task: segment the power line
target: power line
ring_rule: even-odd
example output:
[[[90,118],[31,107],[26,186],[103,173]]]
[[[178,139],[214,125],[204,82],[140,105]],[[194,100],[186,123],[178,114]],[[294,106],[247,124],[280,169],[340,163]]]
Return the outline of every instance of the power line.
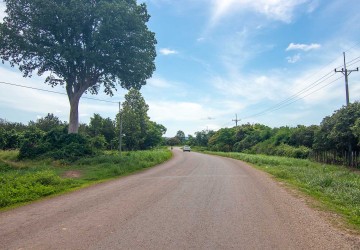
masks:
[[[307,97],[308,96],[326,87],[342,78],[343,77],[338,77],[340,78],[335,79],[332,81],[311,92],[304,96],[300,97],[299,97],[291,102],[285,104],[279,107],[269,110],[266,112],[261,112],[257,114],[244,118],[242,119],[247,119],[257,117],[266,114],[266,113],[275,111],[279,110],[296,102]]]
[[[299,99],[300,95],[305,93],[319,85],[329,79],[335,75],[335,73],[334,72],[330,72],[322,77],[316,81],[311,84],[315,84],[313,85],[309,85],[305,88],[289,97],[282,101],[260,112],[250,116],[245,117],[242,119],[248,119],[254,117],[256,117],[269,112],[270,111],[275,110],[279,107],[282,108],[283,106],[287,106],[288,102],[293,103],[292,100],[298,101],[297,100]]]
[[[54,91],[38,88],[26,86],[18,84],[11,83],[5,82],[0,81],[1,84],[4,84],[19,87],[35,90],[46,92],[58,94],[64,95],[68,95],[66,93]],[[118,102],[105,100],[95,98],[87,97],[81,97],[84,99],[94,100],[97,101],[109,103],[114,103],[118,104]]]
[[[291,104],[296,102],[300,100],[305,98],[310,95],[328,86],[342,78],[343,77],[338,77],[340,78],[335,79],[332,81],[311,92],[304,96],[300,97],[293,101],[285,105],[283,105],[283,106],[273,110],[274,111],[278,110],[287,106],[291,105]]]

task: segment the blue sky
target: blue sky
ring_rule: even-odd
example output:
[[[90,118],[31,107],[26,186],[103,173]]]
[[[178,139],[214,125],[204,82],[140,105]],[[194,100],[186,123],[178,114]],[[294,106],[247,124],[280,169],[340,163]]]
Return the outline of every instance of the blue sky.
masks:
[[[178,130],[182,130],[187,134],[206,129],[215,129],[234,126],[235,113],[241,119],[240,123],[260,123],[273,127],[319,124],[322,119],[345,104],[345,94],[344,79],[341,73],[332,73],[335,68],[341,69],[343,62],[342,51],[346,52],[349,69],[360,67],[360,1],[356,0],[180,0],[145,0],[151,17],[148,27],[156,33],[157,47],[156,70],[141,91],[150,108],[149,113],[151,119],[167,127],[167,136],[174,136]],[[69,105],[66,96],[0,84],[0,117],[8,120],[26,123],[52,112],[63,120],[68,120]],[[0,81],[65,92],[61,87],[51,88],[43,83],[43,77],[23,78],[16,68],[11,68],[6,64],[0,66]],[[114,118],[118,109],[117,104],[106,103],[82,99],[79,108],[81,122],[88,122],[93,113],[98,113],[104,117]],[[350,90],[350,101],[360,100],[360,73],[354,72],[349,76]],[[126,90],[120,90],[111,98],[102,93],[93,97],[116,102],[122,100]],[[4,6],[1,2],[0,17],[3,17]]]

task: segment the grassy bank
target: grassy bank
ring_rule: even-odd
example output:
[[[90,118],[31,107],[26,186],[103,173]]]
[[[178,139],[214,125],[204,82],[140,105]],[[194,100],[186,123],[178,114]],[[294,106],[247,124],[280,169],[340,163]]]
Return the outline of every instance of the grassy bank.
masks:
[[[78,188],[109,179],[130,174],[159,164],[171,158],[171,151],[164,149],[149,151],[125,152],[120,157],[117,152],[106,152],[102,155],[89,158],[84,158],[70,164],[59,161],[54,161],[50,159],[18,161],[17,159],[18,151],[0,151],[0,209],[2,209],[42,198],[47,196],[65,192],[73,189]]]
[[[313,162],[306,160],[290,158],[259,155],[253,155],[237,153],[204,152],[206,153],[228,157],[244,161],[252,164],[258,168],[271,174],[278,179],[295,187],[319,201],[322,205],[323,209],[329,210],[342,216],[348,224],[353,228],[360,231],[360,175],[340,166],[326,165]]]

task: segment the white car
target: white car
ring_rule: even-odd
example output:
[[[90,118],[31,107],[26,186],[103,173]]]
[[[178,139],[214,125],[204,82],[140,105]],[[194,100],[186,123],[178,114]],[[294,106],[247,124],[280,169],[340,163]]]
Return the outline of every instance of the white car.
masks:
[[[185,145],[184,147],[183,145],[183,152],[187,151],[190,152],[191,150],[190,146]]]

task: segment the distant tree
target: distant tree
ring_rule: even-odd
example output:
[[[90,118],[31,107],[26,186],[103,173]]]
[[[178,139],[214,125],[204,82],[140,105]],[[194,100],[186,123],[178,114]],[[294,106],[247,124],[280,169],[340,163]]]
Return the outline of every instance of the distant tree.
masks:
[[[9,131],[13,129],[17,132],[22,132],[26,130],[27,130],[27,126],[24,124],[16,122],[10,122],[5,119],[1,118],[0,119],[0,128],[5,129],[3,130]]]
[[[179,130],[179,132],[178,130],[175,137],[177,137],[179,139],[180,143],[184,143],[185,141],[185,133],[183,131]]]
[[[233,145],[235,144],[236,140],[236,128],[223,128],[219,130],[209,139],[209,146],[211,150],[228,152],[233,150]]]
[[[178,137],[171,137],[173,138],[170,138],[167,140],[167,144],[170,146],[180,145],[181,143],[181,142]]]
[[[316,131],[319,129],[319,126],[314,125],[307,127],[303,125],[299,125],[291,130],[291,134],[289,140],[289,145],[297,147],[302,146],[309,147],[307,148],[312,148]]]
[[[46,72],[50,73],[45,82],[53,87],[57,85],[65,85],[70,105],[70,112],[68,133],[77,133],[79,125],[78,112],[78,107],[81,96],[85,93],[97,94],[102,85],[106,94],[112,95],[117,83],[122,87],[127,89],[134,88],[139,89],[146,84],[146,79],[150,78],[155,68],[154,62],[156,55],[155,45],[156,43],[155,34],[149,30],[146,24],[149,20],[146,5],[142,3],[138,5],[136,0],[29,0],[4,0],[6,6],[4,22],[0,24],[0,57],[3,61],[9,61],[11,66],[18,65],[25,77],[30,77],[35,70],[38,75],[42,75]]]
[[[116,136],[115,127],[115,122],[109,118],[104,119],[100,114],[95,114],[90,118],[90,122],[89,125],[86,129],[86,133],[92,137],[102,136],[105,138],[106,142],[105,144],[110,148],[111,146],[111,142],[114,138]]]
[[[196,145],[196,140],[194,136],[190,135],[188,135],[187,144],[192,146],[196,146],[197,144]]]
[[[145,149],[150,148],[155,146],[160,145],[163,139],[163,136],[166,132],[166,128],[162,125],[155,122],[149,120],[148,122],[146,134],[144,143],[144,147]]]
[[[48,132],[56,127],[64,125],[64,123],[57,117],[53,114],[52,113],[48,113],[45,117],[40,118],[36,120],[36,122],[31,121],[29,122],[29,126],[34,126],[43,131]]]
[[[108,145],[111,145],[111,141],[116,137],[115,125],[115,121],[114,121],[109,118],[105,118],[107,119],[103,119],[102,128],[101,134],[104,136]]]
[[[204,130],[196,132],[195,133],[194,144],[198,145],[196,146],[201,146],[205,147],[208,146],[209,139],[215,134],[215,132],[211,130]]]
[[[94,136],[92,137],[100,135],[102,133],[103,125],[103,121],[104,119],[99,115],[101,114],[94,114],[93,117],[90,118],[90,121],[88,131],[89,135]]]
[[[125,100],[122,104],[123,136],[127,149],[131,150],[135,150],[144,149],[145,145],[144,145],[146,138],[147,127],[149,123],[149,118],[147,112],[149,108],[141,94],[138,90],[134,89],[130,89],[128,93],[125,96]],[[117,119],[119,122],[119,118],[117,115]]]

